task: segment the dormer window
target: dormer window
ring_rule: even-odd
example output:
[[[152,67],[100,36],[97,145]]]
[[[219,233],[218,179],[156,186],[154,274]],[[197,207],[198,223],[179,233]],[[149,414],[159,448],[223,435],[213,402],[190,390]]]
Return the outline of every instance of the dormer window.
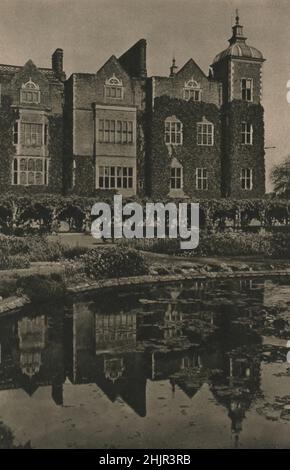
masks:
[[[113,99],[123,99],[123,91],[124,89],[122,80],[118,79],[113,73],[113,76],[105,81],[105,97]]]
[[[188,101],[191,99],[194,101],[201,101],[201,88],[199,83],[192,78],[189,81],[185,82],[184,88],[183,91],[183,96],[186,101]]]
[[[24,84],[22,84],[20,95],[20,99],[21,103],[38,104],[40,103],[40,89],[38,85],[33,82],[30,77],[30,80]]]

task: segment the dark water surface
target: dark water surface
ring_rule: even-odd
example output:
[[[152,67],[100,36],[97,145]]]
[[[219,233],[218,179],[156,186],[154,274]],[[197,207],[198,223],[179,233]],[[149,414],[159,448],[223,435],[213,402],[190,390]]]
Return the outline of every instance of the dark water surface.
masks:
[[[70,301],[63,305],[38,305],[0,318],[0,447],[28,445],[34,448],[248,448],[290,448],[290,365],[286,360],[287,351],[286,344],[290,336],[290,281],[252,280],[227,282],[188,283],[122,291],[117,294],[107,291],[102,294]]]

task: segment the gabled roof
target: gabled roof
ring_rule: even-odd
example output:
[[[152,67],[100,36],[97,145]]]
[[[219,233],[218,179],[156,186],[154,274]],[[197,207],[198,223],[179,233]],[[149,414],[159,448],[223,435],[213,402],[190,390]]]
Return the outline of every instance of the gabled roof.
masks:
[[[112,55],[103,65],[98,71],[97,74],[99,73],[104,69],[111,63],[117,67],[129,80],[130,78],[130,77],[126,71],[122,66],[119,61],[116,57],[115,55]]]
[[[13,65],[7,64],[0,64],[0,75],[2,71],[2,73],[14,75],[22,70],[28,62],[32,62],[30,58],[24,66]],[[53,69],[50,68],[36,67],[40,73],[41,73],[48,79],[56,79],[55,73],[54,73]]]
[[[198,69],[201,74],[206,78],[207,78],[206,74],[203,71],[195,61],[192,58],[188,60],[181,69],[180,68],[178,72],[176,72],[176,76],[177,76],[182,73],[188,68],[191,66]]]

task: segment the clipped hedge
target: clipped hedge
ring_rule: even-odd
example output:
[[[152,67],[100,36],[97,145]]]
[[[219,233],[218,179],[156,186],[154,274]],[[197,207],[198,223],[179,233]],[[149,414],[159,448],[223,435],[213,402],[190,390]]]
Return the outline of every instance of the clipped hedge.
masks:
[[[48,195],[42,194],[36,197],[28,194],[20,196],[8,193],[1,196],[0,207],[0,233],[22,235],[32,233],[51,233],[58,230],[60,222],[66,221],[71,231],[84,231],[85,222],[90,216],[92,205],[98,202],[105,202],[112,206],[113,202],[113,195],[104,197],[100,196],[91,197]],[[199,200],[195,199],[177,200],[165,198],[161,202],[187,202],[198,202],[200,206],[200,216],[201,226],[218,230],[224,230],[226,223],[231,225],[236,229],[245,229],[254,221],[265,227],[271,227],[278,224],[288,225],[290,220],[290,199],[281,199],[268,196],[262,199],[207,199]],[[137,202],[144,206],[148,202],[159,202],[161,201],[145,198],[132,197],[122,202]]]
[[[114,278],[143,275],[149,273],[149,268],[143,256],[136,250],[117,247],[108,250],[92,249],[80,258],[81,262],[84,266],[84,270],[87,276],[95,279]]]
[[[147,251],[184,256],[251,256],[263,256],[267,258],[277,258],[290,259],[290,234],[265,232],[267,233],[253,233],[240,231],[234,232],[223,232],[209,233],[204,230],[200,232],[199,244],[197,248],[193,250],[180,250],[180,239],[152,239],[149,244],[146,240],[124,240],[121,244],[125,247],[132,246],[137,249]]]

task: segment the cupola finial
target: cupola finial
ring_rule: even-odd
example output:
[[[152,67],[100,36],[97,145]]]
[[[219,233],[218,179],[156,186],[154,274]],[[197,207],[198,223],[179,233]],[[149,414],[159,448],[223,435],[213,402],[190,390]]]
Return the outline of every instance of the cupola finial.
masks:
[[[232,36],[229,41],[231,45],[237,42],[244,42],[247,40],[246,39],[243,33],[243,27],[240,23],[239,11],[237,8],[236,10],[235,24],[232,28],[233,33]]]
[[[173,54],[172,64],[170,68],[170,77],[173,77],[175,75],[176,71],[178,68],[178,66],[176,64],[176,60],[174,55]]]
[[[239,11],[240,10],[236,9],[236,19],[235,17],[236,21],[236,25],[239,25]]]

